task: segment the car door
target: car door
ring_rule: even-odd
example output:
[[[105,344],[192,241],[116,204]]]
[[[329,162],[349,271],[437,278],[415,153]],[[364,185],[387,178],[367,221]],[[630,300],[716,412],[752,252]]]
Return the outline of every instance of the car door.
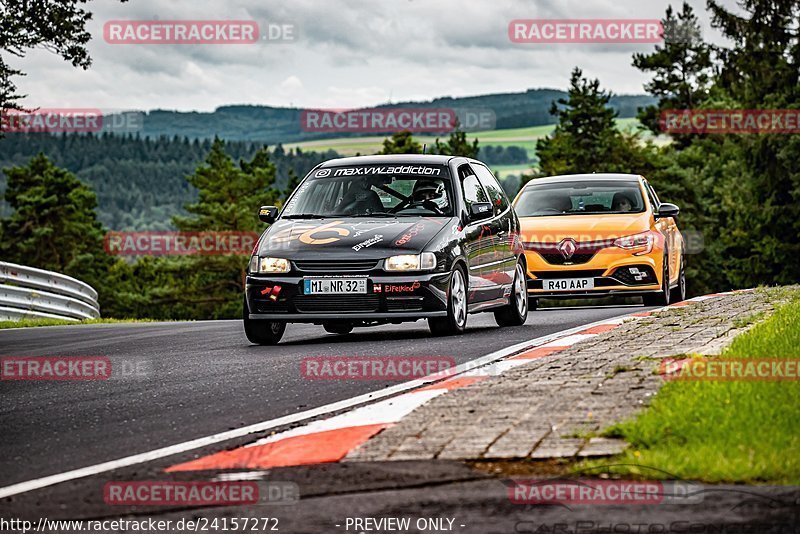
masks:
[[[668,261],[670,277],[670,283],[675,282],[679,275],[681,251],[682,245],[676,223],[671,216],[666,218],[655,218],[655,224],[656,230],[660,232],[664,237],[666,245],[668,249]],[[651,204],[654,216],[658,211],[661,202],[655,191],[649,183],[645,179],[644,183],[647,194]]]
[[[494,230],[495,268],[495,282],[503,286],[500,297],[505,290],[510,288],[513,282],[516,263],[516,257],[514,253],[512,232],[514,231],[510,202],[498,181],[491,171],[484,165],[473,163],[472,165],[492,204],[494,216],[492,220],[492,226]]]
[[[464,227],[465,239],[464,247],[469,269],[469,303],[475,303],[490,300],[496,285],[493,279],[494,275],[492,271],[495,260],[494,234],[495,230],[492,225],[493,218],[468,222]],[[486,203],[490,202],[489,198],[473,169],[467,164],[461,164],[457,171],[461,185],[462,194],[468,220],[471,207],[473,203]]]

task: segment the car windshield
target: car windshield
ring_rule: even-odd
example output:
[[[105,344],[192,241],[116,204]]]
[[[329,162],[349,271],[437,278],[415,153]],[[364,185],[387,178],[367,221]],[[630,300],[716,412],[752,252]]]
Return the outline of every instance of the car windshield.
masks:
[[[517,214],[522,217],[531,216],[547,216],[597,214],[641,213],[645,209],[642,194],[638,182],[610,181],[593,181],[570,181],[542,184],[529,184],[523,191],[515,206]]]
[[[414,165],[397,166],[374,166],[338,167],[317,170],[302,183],[287,205],[282,215],[283,218],[356,217],[381,216],[386,217],[424,216],[428,217],[451,216],[453,212],[450,177],[446,166]]]

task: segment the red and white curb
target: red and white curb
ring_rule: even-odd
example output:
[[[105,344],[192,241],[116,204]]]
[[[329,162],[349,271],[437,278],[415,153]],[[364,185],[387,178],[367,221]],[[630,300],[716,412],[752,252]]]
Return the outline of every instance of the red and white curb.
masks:
[[[448,378],[396,396],[354,409],[348,412],[276,434],[241,447],[216,453],[169,467],[166,472],[233,469],[261,469],[338,462],[378,433],[395,424],[418,407],[448,391],[469,385],[490,376],[495,376],[536,359],[554,355],[579,343],[616,328],[625,322],[649,316],[662,310],[685,306],[691,303],[732,294],[728,292],[697,297],[655,310],[627,315],[590,324],[513,346],[456,367]],[[421,381],[438,380],[433,375]]]

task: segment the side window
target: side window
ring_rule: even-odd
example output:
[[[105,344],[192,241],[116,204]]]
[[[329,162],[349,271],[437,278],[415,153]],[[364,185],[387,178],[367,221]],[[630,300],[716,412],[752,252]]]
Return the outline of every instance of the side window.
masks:
[[[461,180],[465,203],[468,210],[470,210],[472,204],[480,202],[490,202],[477,177],[469,166],[464,165],[459,168],[458,173]]]
[[[660,202],[655,192],[652,188],[649,183],[645,181],[644,183],[647,194],[650,202],[652,206],[653,211],[657,210],[660,204]]]
[[[475,170],[481,183],[485,189],[494,207],[496,213],[501,213],[507,210],[510,203],[502,188],[496,178],[489,169],[481,165],[473,165]]]

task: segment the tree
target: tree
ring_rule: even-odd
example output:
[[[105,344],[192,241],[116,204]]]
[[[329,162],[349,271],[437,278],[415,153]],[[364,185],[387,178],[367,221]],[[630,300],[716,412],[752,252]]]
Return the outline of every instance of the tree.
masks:
[[[420,154],[422,151],[422,147],[418,142],[414,141],[411,132],[407,131],[402,131],[394,134],[389,138],[385,139],[383,143],[383,147],[379,154]]]
[[[457,124],[455,130],[451,133],[447,143],[441,143],[437,137],[434,146],[435,153],[444,155],[461,156],[471,158],[477,158],[479,153],[478,140],[476,137],[471,144],[467,141],[465,132],[461,131]]]
[[[2,256],[10,261],[59,272],[73,272],[75,262],[83,255],[102,256],[104,231],[96,216],[97,199],[93,191],[70,172],[55,166],[45,155],[39,154],[26,165],[4,169],[8,179],[5,199],[13,211],[9,218],[2,220],[4,238],[0,244]]]
[[[658,106],[648,106],[640,110],[638,118],[647,128],[656,134],[662,133],[660,122],[661,112],[669,109],[678,110],[694,108],[707,98],[712,72],[711,47],[703,41],[700,32],[701,26],[690,5],[684,2],[681,12],[676,15],[671,5],[667,8],[665,17],[662,21],[665,39],[664,46],[657,45],[655,52],[648,54],[637,53],[633,57],[633,65],[642,72],[652,73],[653,77],[644,87],[648,92],[659,99]],[[677,143],[684,144],[689,141],[683,136],[676,136]]]
[[[0,3],[0,51],[19,58],[24,57],[29,49],[44,48],[58,55],[76,67],[87,69],[92,62],[86,47],[92,35],[84,28],[93,15],[82,8],[87,0],[7,0]],[[24,76],[24,72],[10,67],[0,53],[0,115],[4,115],[9,111],[25,111],[19,102],[24,96],[17,93],[17,88],[11,77]],[[2,121],[0,121],[0,136],[2,136]]]
[[[537,141],[537,154],[540,160],[540,175],[601,172],[643,172],[634,165],[637,154],[638,137],[634,134],[624,135],[618,131],[615,124],[616,112],[608,105],[612,95],[600,89],[599,80],[584,80],[581,69],[575,68],[572,73],[568,98],[560,99],[552,104],[551,113],[559,118],[552,136]]]
[[[800,165],[800,142],[797,135],[765,134],[731,136],[725,141],[730,145],[728,161],[739,163],[734,169],[727,167],[716,187],[720,208],[720,222],[725,224],[719,243],[721,257],[725,259],[725,272],[728,284],[735,287],[792,283],[800,279]],[[712,17],[712,23],[733,45],[729,48],[718,47],[721,66],[715,89],[733,106],[746,109],[788,109],[800,107],[800,39],[798,32],[800,5],[796,0],[745,0],[740,2],[741,14],[733,13],[715,1],[709,0],[708,7]]]
[[[225,143],[215,138],[205,162],[187,179],[198,191],[198,201],[185,206],[190,215],[173,217],[173,222],[178,229],[184,231],[262,231],[264,226],[257,218],[257,210],[260,205],[278,203],[282,194],[274,187],[276,171],[266,147],[261,148],[250,161],[240,161],[238,167],[225,152]],[[220,255],[216,256],[193,256],[182,258],[169,258],[155,269],[171,273],[172,282],[159,297],[161,303],[174,307],[176,312],[200,319],[238,317],[241,313],[241,301],[244,289],[243,284],[248,258],[240,255]]]
[[[238,168],[225,152],[225,143],[216,137],[204,164],[199,166],[186,180],[198,190],[198,200],[185,206],[190,215],[173,217],[173,222],[179,230],[188,231],[230,230],[237,231],[253,231],[262,228],[255,215],[260,205],[279,202],[280,193],[274,186],[276,175],[275,167],[270,161],[269,152],[265,146],[257,152],[251,161],[240,161]]]

